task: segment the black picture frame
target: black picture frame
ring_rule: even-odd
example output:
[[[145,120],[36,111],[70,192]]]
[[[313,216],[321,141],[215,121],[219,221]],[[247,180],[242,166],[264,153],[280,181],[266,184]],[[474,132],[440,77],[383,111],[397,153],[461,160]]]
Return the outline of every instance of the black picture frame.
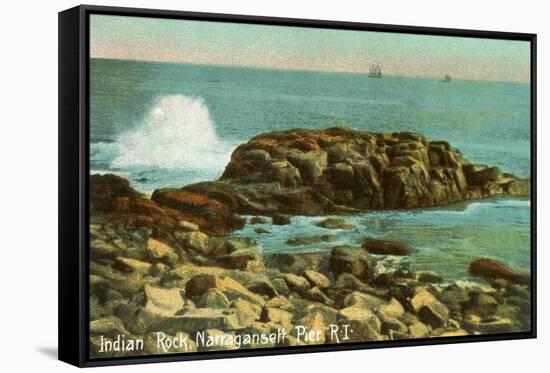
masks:
[[[536,338],[536,311],[537,307],[536,288],[536,212],[537,208],[536,185],[536,112],[537,103],[536,34],[421,27],[320,20],[267,17],[114,7],[81,5],[59,13],[59,234],[58,258],[59,262],[59,360],[81,367],[241,357],[396,347]],[[298,347],[271,348],[247,350],[207,352],[116,358],[90,359],[88,355],[89,327],[88,293],[89,253],[88,234],[89,208],[88,203],[89,153],[89,19],[91,14],[115,15],[239,23],[386,32],[528,41],[531,47],[531,249],[531,330],[527,332],[416,339]]]

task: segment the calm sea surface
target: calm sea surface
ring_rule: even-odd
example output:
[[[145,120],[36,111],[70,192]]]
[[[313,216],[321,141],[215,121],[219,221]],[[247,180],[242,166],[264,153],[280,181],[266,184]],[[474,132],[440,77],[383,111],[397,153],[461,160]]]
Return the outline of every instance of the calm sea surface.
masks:
[[[521,84],[468,81],[455,81],[447,84],[437,80],[397,77],[373,79],[357,74],[291,71],[103,60],[91,60],[91,172],[110,172],[127,175],[136,189],[146,192],[162,187],[179,187],[194,182],[214,179],[220,175],[233,149],[253,136],[268,131],[295,128],[316,128],[339,125],[370,131],[412,131],[421,133],[430,139],[444,139],[461,150],[466,158],[473,162],[494,165],[523,177],[530,177],[530,86]],[[403,260],[415,269],[436,271],[451,279],[467,279],[467,265],[474,257],[489,256],[501,260],[518,269],[527,271],[529,266],[530,201],[526,199],[503,198],[457,204],[445,208],[367,213],[348,218],[358,227],[351,232],[335,231],[337,243],[359,243],[365,237],[395,239],[410,243],[414,254]],[[284,243],[289,237],[330,232],[314,225],[320,218],[297,217],[290,226],[270,227],[272,234],[256,235],[250,226],[235,234],[253,236],[259,240],[264,252],[325,250],[331,245],[289,246]]]

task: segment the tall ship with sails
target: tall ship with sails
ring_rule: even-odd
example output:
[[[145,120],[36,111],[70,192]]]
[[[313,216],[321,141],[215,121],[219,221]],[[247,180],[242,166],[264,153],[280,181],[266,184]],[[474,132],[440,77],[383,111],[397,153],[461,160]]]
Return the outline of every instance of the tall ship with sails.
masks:
[[[369,69],[368,75],[369,77],[378,78],[382,78],[382,73],[379,64],[375,64],[377,65],[371,65],[371,67]]]
[[[445,74],[444,79],[443,77],[442,82],[446,83],[450,83],[451,81],[451,76],[449,74]]]

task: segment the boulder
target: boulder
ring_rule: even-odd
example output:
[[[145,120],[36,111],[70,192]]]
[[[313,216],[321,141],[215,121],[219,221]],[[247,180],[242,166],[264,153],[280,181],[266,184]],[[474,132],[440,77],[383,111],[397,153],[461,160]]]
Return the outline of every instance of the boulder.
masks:
[[[247,327],[254,324],[256,321],[260,320],[262,309],[262,307],[256,304],[252,303],[240,298],[238,298],[231,303],[231,307],[237,310],[237,316],[241,325]]]
[[[338,311],[338,320],[355,321],[362,322],[366,323],[374,330],[379,334],[381,330],[381,322],[374,312],[367,308],[356,306],[350,306],[342,309]]]
[[[188,297],[193,297],[202,296],[207,291],[212,288],[219,288],[220,286],[218,277],[214,275],[210,274],[199,274],[190,279],[186,284],[185,289],[185,295]]]
[[[345,298],[343,303],[345,307],[350,307],[355,306],[363,308],[367,308],[373,311],[375,311],[380,307],[387,304],[386,301],[378,297],[369,294],[358,292],[360,291],[354,291]]]
[[[284,278],[289,288],[290,289],[300,293],[300,292],[304,292],[306,291],[310,288],[310,284],[307,279],[301,276],[295,275],[296,274],[286,273],[288,274],[284,274]]]
[[[470,275],[477,277],[481,277],[489,281],[497,279],[503,279],[513,283],[525,284],[529,282],[528,276],[523,275],[515,272],[500,262],[487,258],[482,258],[473,261],[470,263],[469,270]]]
[[[304,275],[306,278],[311,284],[311,285],[319,288],[322,289],[330,287],[331,283],[331,282],[326,276],[321,273],[311,270],[304,270]]]
[[[449,318],[449,312],[446,306],[439,301],[436,297],[425,288],[420,287],[415,289],[414,295],[410,301],[411,306],[418,316],[419,320],[435,328],[445,326]]]
[[[380,255],[395,255],[402,256],[410,254],[410,249],[405,245],[401,243],[390,241],[371,239],[367,239],[363,242],[362,247],[364,248],[370,253]]]
[[[286,225],[291,224],[291,221],[290,216],[281,214],[277,214],[272,217],[272,223],[275,225]]]
[[[278,308],[288,312],[293,313],[295,309],[295,306],[285,297],[281,295],[279,295],[267,301],[266,306],[266,307],[271,308]]]
[[[397,318],[402,316],[405,312],[405,310],[403,306],[397,299],[393,298],[391,298],[389,302],[386,304],[379,305],[377,309],[377,314],[380,315],[378,316],[383,315],[387,317],[392,317]]]
[[[200,254],[205,255],[210,255],[214,249],[210,241],[209,236],[202,232],[198,231],[188,232],[178,231],[174,233],[174,237],[185,247],[189,249],[193,250]]]
[[[176,288],[172,289],[165,289],[156,287],[149,285],[145,285],[144,288],[145,294],[147,301],[145,308],[149,312],[167,316],[173,316],[185,305],[181,295],[181,290]]]
[[[164,259],[171,263],[178,261],[178,256],[173,248],[166,244],[155,239],[150,238],[147,242],[147,251],[149,256],[153,259],[161,260]]]
[[[292,313],[276,308],[268,308],[263,308],[260,321],[268,323],[276,328],[284,328],[288,333],[292,328],[292,321],[294,317]]]
[[[222,309],[229,308],[230,304],[228,299],[223,292],[216,288],[211,288],[206,291],[200,298],[197,303],[197,306],[201,308]]]
[[[324,294],[322,290],[321,291],[318,287],[314,287],[309,289],[302,295],[306,298],[315,302],[323,303],[329,305],[333,305],[334,303],[331,299]]]
[[[151,323],[149,327],[149,331],[162,331],[168,334],[175,334],[179,332],[185,332],[191,334],[208,329],[213,328],[223,330],[234,330],[242,328],[236,310],[232,309],[228,309],[224,310],[220,309],[198,308],[189,311],[184,314],[170,317],[162,317]]]
[[[408,326],[408,332],[412,338],[422,338],[428,336],[429,332],[429,330],[427,326],[423,323],[419,321],[417,321]]]
[[[331,250],[330,267],[335,274],[349,273],[360,279],[369,277],[369,270],[371,266],[369,257],[362,249],[351,246],[337,246]]]
[[[497,299],[493,296],[489,294],[481,292],[472,292],[470,295],[468,304],[465,305],[466,310],[474,313],[484,318],[494,314],[497,309],[498,303]]]
[[[421,282],[432,283],[439,283],[443,282],[443,278],[439,275],[433,272],[421,272],[417,273],[417,280]]]

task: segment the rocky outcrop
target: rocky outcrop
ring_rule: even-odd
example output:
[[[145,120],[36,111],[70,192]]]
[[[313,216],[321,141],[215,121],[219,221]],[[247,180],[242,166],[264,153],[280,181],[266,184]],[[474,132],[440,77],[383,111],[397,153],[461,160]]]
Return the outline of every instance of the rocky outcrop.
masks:
[[[166,236],[178,231],[185,232],[201,230],[211,235],[224,235],[244,226],[244,220],[236,215],[224,204],[201,194],[178,190],[162,191],[154,191],[152,198],[148,198],[130,187],[128,180],[116,175],[109,174],[103,175],[95,174],[90,176],[90,209],[92,214],[100,214],[113,223],[127,226],[146,227],[153,230],[155,236],[161,237]]]
[[[430,141],[421,135],[409,132],[395,133],[378,133],[358,131],[337,127],[323,130],[307,130],[299,129],[262,134],[239,146],[234,152],[220,180],[195,184],[176,190],[156,191],[152,200],[176,208],[187,206],[188,193],[205,196],[226,206],[231,211],[242,214],[273,215],[279,214],[306,215],[343,214],[359,210],[413,208],[445,205],[465,199],[487,197],[505,194],[514,195],[529,195],[530,182],[501,171],[499,168],[473,164],[464,159],[460,151],[444,141]],[[183,206],[177,199],[183,199]]]
[[[235,150],[220,180],[204,182],[185,186],[180,189],[162,189],[154,191],[150,199],[133,190],[125,179],[112,175],[91,175],[90,180],[91,211],[105,214],[112,222],[153,228],[158,236],[168,235],[175,230],[200,230],[213,235],[223,235],[242,227],[246,222],[236,214],[272,216],[275,225],[290,224],[290,215],[311,215],[348,214],[362,210],[415,208],[444,205],[466,199],[504,195],[529,195],[530,181],[502,172],[499,168],[472,164],[463,158],[461,153],[444,141],[430,141],[416,133],[378,133],[357,131],[339,127],[322,130],[294,130],[268,133],[255,137]],[[354,229],[353,225],[334,219],[318,222],[321,227],[339,229]],[[252,222],[260,222],[261,218],[254,218]]]
[[[328,325],[350,328],[348,342],[355,342],[525,331],[530,329],[530,294],[528,284],[505,281],[500,275],[491,282],[492,288],[454,284],[433,286],[430,281],[440,282],[435,274],[415,273],[403,269],[379,272],[378,259],[361,246],[336,246],[330,252],[260,255],[254,251],[257,246],[255,240],[239,237],[213,237],[199,230],[177,231],[161,238],[154,238],[152,229],[145,227],[125,227],[114,223],[95,213],[91,218],[90,233],[90,330],[91,356],[98,357],[194,352],[239,348],[236,344],[202,344],[202,337],[222,337],[232,341],[238,336],[285,331],[286,338],[275,342],[244,345],[240,348],[260,348],[336,343]],[[99,352],[102,340],[115,341],[123,335],[127,339],[144,340],[143,350]],[[159,333],[168,338],[186,340],[187,344],[164,349],[156,343]],[[236,253],[247,260],[242,263],[226,259]],[[309,332],[306,338],[303,327]]]

